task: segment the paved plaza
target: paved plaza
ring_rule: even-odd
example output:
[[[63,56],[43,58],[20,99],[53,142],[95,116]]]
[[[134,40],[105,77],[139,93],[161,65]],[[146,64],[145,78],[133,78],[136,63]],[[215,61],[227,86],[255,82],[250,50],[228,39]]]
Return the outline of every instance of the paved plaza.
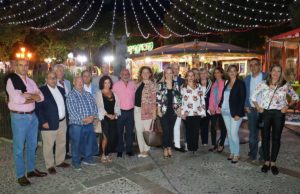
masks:
[[[285,194],[289,193],[293,194],[300,193],[300,145],[299,128],[293,131],[289,129],[285,128],[282,136],[282,145],[277,164],[280,168],[280,174],[274,177],[271,173],[265,174],[260,172],[260,165],[258,161],[254,163],[246,160],[247,158],[248,144],[241,144],[241,152],[242,160],[237,164],[232,164],[226,160],[228,149],[226,147],[223,154],[207,152],[208,147],[200,147],[196,154],[175,152],[173,158],[163,160],[161,148],[153,148],[151,151],[151,157],[147,158],[130,157],[116,158],[115,155],[111,164],[104,165],[96,158],[97,166],[83,166],[82,171],[76,171],[71,168],[67,169],[63,169],[57,168],[58,173],[55,175],[49,175],[43,178],[31,178],[32,185],[27,187],[21,187],[16,182],[14,167],[14,163],[12,157],[12,144],[8,141],[0,139],[0,193],[10,194],[21,193],[28,193],[32,194],[49,193],[63,194],[76,193],[88,194],[97,193],[128,193],[132,194],[155,193],[161,194],[170,193],[209,193],[213,194],[220,193],[260,193]],[[45,167],[41,147],[39,147],[37,155],[37,168],[46,171]],[[248,132],[247,130],[241,130],[241,136],[246,139]]]

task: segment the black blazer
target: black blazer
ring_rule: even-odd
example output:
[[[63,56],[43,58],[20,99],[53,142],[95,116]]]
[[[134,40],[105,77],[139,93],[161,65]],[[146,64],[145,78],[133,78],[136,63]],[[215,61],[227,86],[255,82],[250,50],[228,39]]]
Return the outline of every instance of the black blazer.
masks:
[[[40,91],[43,93],[44,97],[44,101],[37,103],[36,104],[36,112],[39,122],[40,131],[41,130],[57,130],[59,126],[59,117],[58,108],[54,98],[52,94],[47,85],[40,87]],[[66,104],[65,91],[62,87],[58,86],[57,86],[63,97],[65,104],[65,110],[66,108]],[[48,121],[49,127],[49,129],[45,129],[41,126]]]
[[[246,95],[246,89],[245,84],[242,80],[236,79],[231,89],[231,91],[229,97],[229,106],[231,114],[232,117],[237,116],[242,117],[245,115],[244,108],[245,101]],[[224,88],[222,93],[222,97],[220,102],[219,107],[222,107],[224,92],[228,86],[229,85],[229,81],[228,81]]]

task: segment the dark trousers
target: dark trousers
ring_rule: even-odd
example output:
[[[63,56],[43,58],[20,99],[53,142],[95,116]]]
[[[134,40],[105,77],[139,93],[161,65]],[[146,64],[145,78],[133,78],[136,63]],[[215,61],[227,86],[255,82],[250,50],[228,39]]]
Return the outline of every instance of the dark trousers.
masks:
[[[69,150],[70,140],[70,133],[69,135],[70,128],[69,130],[70,126],[70,125],[67,124],[66,139],[66,154],[69,154],[70,148]]]
[[[122,152],[125,150],[124,141],[124,129],[126,129],[125,136],[126,148],[126,152],[132,152],[133,138],[134,120],[134,110],[132,109],[128,111],[121,110],[121,117],[120,115],[117,121],[118,131],[118,135],[117,152]]]
[[[101,121],[102,125],[102,131],[105,136],[106,137],[108,142],[107,145],[107,149],[105,155],[116,152],[117,142],[118,137],[117,128],[117,120],[110,120],[110,119],[106,117]]]
[[[210,115],[207,114],[207,116],[200,119],[200,124],[201,136],[201,140],[202,144],[208,144],[208,130],[210,118]]]
[[[163,140],[162,145],[165,148],[174,146],[173,145],[173,131],[177,116],[173,113],[169,113],[167,112],[160,118],[161,124],[163,131]]]
[[[186,128],[186,134],[187,146],[189,151],[195,151],[198,149],[199,135],[200,125],[200,121],[201,117],[199,116],[187,116],[185,121],[184,121]]]
[[[281,142],[281,136],[285,121],[285,114],[281,113],[281,111],[279,110],[265,110],[263,113],[264,127],[262,130],[262,142],[264,158],[265,161],[270,161],[275,162],[277,158],[279,151]],[[272,144],[271,157],[270,154],[270,141],[271,127],[272,129]]]
[[[255,110],[251,110],[251,112],[247,113],[248,122],[249,136],[249,150],[250,150],[248,154],[252,159],[256,159],[257,157],[258,150],[259,136],[259,128],[257,127],[258,117],[258,112]],[[262,146],[259,151],[260,158],[263,158],[262,151]]]
[[[221,114],[214,114],[216,115],[211,115],[211,137],[212,145],[215,146],[216,146],[216,126],[217,122],[219,123],[219,127],[221,131],[220,141],[219,145],[222,146],[224,146],[224,143],[226,136],[227,133],[225,124],[223,118]]]

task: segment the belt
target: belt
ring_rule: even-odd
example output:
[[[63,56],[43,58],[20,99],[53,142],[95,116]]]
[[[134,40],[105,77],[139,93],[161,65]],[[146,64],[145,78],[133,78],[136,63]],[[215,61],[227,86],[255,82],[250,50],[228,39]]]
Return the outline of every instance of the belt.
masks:
[[[18,114],[30,114],[34,113],[34,110],[29,112],[25,112],[15,111],[11,110],[10,112]]]
[[[59,119],[59,122],[63,121],[64,119],[65,121],[65,117],[61,118],[63,119]]]
[[[120,111],[128,112],[132,111],[134,108],[131,109],[127,110],[120,109],[122,110]]]

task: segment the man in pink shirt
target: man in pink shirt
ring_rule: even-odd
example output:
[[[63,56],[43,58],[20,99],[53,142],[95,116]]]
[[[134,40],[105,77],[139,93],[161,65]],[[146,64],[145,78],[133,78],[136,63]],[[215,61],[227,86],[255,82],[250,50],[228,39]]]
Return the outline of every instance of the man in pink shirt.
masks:
[[[126,128],[126,137],[125,135],[126,143],[126,154],[129,156],[134,156],[132,148],[133,140],[134,117],[134,107],[135,93],[136,87],[134,82],[130,80],[130,73],[128,69],[123,69],[120,74],[121,80],[117,82],[113,85],[113,90],[119,99],[120,103],[121,115],[118,119],[117,121],[118,127],[118,141],[117,150],[118,154],[117,155],[118,157],[122,157],[122,153],[123,153],[125,149],[124,142],[124,128]]]
[[[27,178],[34,177],[42,177],[47,175],[47,173],[38,171],[35,167],[35,152],[37,145],[38,124],[38,120],[35,111],[35,102],[40,102],[44,100],[44,97],[38,88],[35,82],[27,76],[29,64],[27,60],[18,60],[16,64],[16,73],[8,74],[6,85],[6,90],[9,98],[8,107],[10,110],[11,121],[11,125],[13,133],[13,154],[15,162],[16,170],[16,174],[18,181],[18,183],[22,186],[30,185],[30,182]],[[24,145],[26,142],[26,148],[27,168],[25,167],[24,154]],[[27,169],[27,177],[26,179],[25,173]]]

